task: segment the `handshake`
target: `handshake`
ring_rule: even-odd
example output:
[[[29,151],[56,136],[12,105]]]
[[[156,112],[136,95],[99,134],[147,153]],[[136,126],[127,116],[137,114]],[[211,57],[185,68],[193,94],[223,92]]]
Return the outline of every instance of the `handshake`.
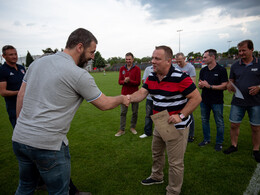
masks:
[[[131,95],[122,95],[123,99],[123,100],[122,104],[128,107],[131,102]]]

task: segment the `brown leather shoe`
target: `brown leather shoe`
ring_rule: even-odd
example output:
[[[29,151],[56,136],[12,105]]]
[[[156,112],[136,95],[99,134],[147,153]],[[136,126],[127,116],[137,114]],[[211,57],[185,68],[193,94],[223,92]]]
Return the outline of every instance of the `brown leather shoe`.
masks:
[[[137,134],[137,131],[133,128],[130,129],[130,130],[133,134]]]
[[[114,135],[117,137],[118,137],[125,134],[125,131],[121,130],[120,130]]]

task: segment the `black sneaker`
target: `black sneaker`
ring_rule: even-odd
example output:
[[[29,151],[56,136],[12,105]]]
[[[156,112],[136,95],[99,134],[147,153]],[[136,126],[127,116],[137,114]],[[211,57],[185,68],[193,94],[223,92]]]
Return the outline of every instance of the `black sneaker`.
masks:
[[[163,180],[157,181],[159,180],[155,180],[149,177],[146,179],[141,181],[141,184],[146,185],[160,184],[164,182]]]
[[[253,152],[253,157],[256,161],[256,162],[260,163],[260,152],[255,150]]]
[[[201,147],[202,147],[210,143],[210,141],[207,141],[203,140],[202,142],[197,145]]]
[[[221,151],[222,149],[222,145],[220,144],[216,144],[215,147],[216,152],[217,151]]]
[[[193,136],[189,136],[188,138],[188,142],[190,142],[190,143],[194,141],[194,137]]]
[[[223,151],[224,154],[228,154],[238,151],[238,148],[232,145],[229,147],[229,148]]]

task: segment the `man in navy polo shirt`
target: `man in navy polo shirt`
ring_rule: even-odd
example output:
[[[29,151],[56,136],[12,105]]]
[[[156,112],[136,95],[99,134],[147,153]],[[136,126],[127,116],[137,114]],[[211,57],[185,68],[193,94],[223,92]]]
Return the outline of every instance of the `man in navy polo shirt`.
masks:
[[[2,48],[2,55],[5,60],[5,63],[1,66],[0,67],[0,95],[4,97],[5,99],[7,112],[8,112],[10,122],[11,122],[13,128],[15,127],[16,123],[16,103],[17,95],[19,90],[25,73],[25,69],[22,65],[16,64],[18,58],[16,49],[12,46],[11,45],[7,45]]]
[[[230,75],[229,79],[230,81],[227,87],[228,90],[234,92],[236,91],[232,84],[233,83],[241,92],[243,96],[239,98],[234,94],[231,104],[230,116],[229,119],[231,123],[230,135],[231,137],[231,146],[223,152],[226,154],[229,154],[238,150],[237,146],[238,140],[239,130],[240,124],[247,110],[250,122],[252,131],[253,156],[257,162],[260,162],[260,155],[259,151],[260,141],[260,65],[259,58],[255,58],[253,55],[254,46],[252,40],[244,40],[238,44],[238,48],[240,60],[234,63],[231,67]]]
[[[210,126],[209,122],[210,116],[210,111],[212,110],[214,114],[214,118],[216,123],[217,131],[216,141],[215,148],[216,151],[222,151],[222,144],[224,140],[224,131],[223,108],[223,92],[226,88],[228,82],[228,78],[226,69],[219,65],[216,61],[217,51],[213,49],[209,49],[204,52],[203,57],[203,61],[208,65],[200,70],[199,81],[198,87],[202,89],[202,101],[200,105],[201,111],[201,116],[204,140],[198,145],[202,147],[210,143]]]

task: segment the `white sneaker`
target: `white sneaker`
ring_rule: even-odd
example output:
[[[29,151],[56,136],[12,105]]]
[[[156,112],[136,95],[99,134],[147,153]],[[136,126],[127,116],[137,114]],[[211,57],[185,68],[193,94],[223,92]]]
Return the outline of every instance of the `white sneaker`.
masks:
[[[145,134],[142,135],[138,137],[143,138],[149,137]]]

